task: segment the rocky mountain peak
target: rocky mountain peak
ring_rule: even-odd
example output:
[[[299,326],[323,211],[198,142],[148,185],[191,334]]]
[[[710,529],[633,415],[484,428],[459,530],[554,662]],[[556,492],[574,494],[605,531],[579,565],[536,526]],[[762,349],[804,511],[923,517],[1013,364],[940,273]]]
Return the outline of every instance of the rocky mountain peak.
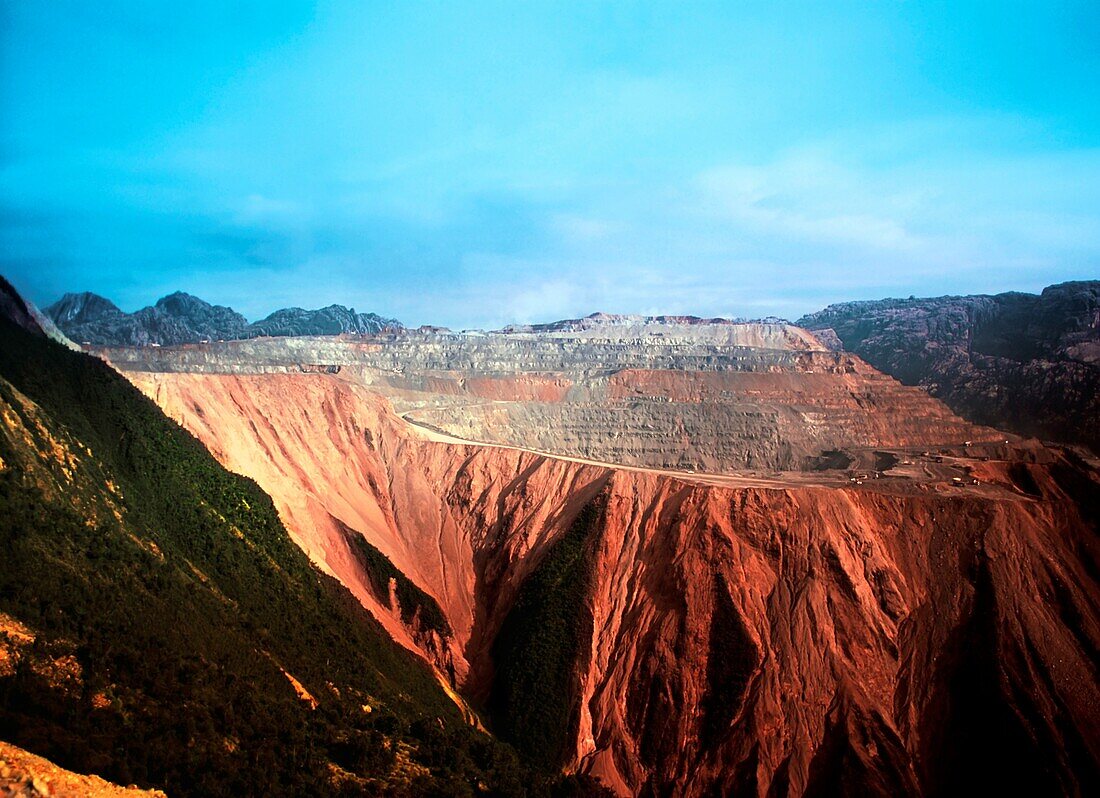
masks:
[[[353,309],[336,303],[316,310],[308,310],[297,307],[282,309],[251,325],[253,335],[284,336],[331,335],[346,333],[374,334],[386,329],[397,329],[403,327],[397,320],[384,318],[374,313],[358,313]]]
[[[115,315],[122,315],[122,311],[111,301],[95,293],[85,291],[76,293],[66,293],[56,302],[45,308],[44,312],[56,323],[60,325],[73,325],[97,321],[106,316]]]
[[[158,300],[153,310],[182,322],[200,336],[200,340],[204,338],[238,337],[249,325],[245,317],[228,307],[213,305],[193,295],[178,291]]]
[[[67,294],[46,310],[49,317],[72,339],[100,346],[170,345],[266,336],[306,336],[343,334],[374,334],[387,329],[402,329],[400,321],[370,313],[357,313],[354,309],[336,304],[316,310],[293,307],[276,311],[261,321],[250,324],[244,316],[227,306],[213,305],[200,298],[182,291],[177,291],[131,314],[125,313],[107,299],[89,292]]]
[[[179,315],[184,315],[197,311],[210,311],[214,306],[195,296],[181,291],[176,291],[160,299],[155,303],[155,307],[163,311]]]

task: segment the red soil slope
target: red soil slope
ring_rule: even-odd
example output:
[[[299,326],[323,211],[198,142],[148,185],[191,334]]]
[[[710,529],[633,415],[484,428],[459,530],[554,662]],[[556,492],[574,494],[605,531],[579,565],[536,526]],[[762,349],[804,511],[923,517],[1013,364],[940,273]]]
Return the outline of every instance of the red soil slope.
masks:
[[[312,557],[339,577],[406,645],[417,648],[477,704],[488,695],[494,675],[489,649],[520,587],[589,501],[599,494],[606,504],[593,545],[592,579],[582,602],[593,632],[573,665],[577,688],[571,767],[595,774],[620,794],[747,795],[1093,793],[1100,788],[1100,610],[1099,480],[1090,467],[1059,451],[1043,450],[1016,461],[974,461],[984,484],[974,489],[882,480],[841,487],[794,482],[707,484],[690,476],[607,468],[515,450],[427,441],[394,415],[385,400],[334,376],[309,374],[256,376],[129,373],[128,377],[200,438],[229,468],[250,475],[273,496],[293,535]],[[401,620],[399,609],[375,597],[349,549],[344,528],[360,533],[439,603],[454,633],[448,638]]]

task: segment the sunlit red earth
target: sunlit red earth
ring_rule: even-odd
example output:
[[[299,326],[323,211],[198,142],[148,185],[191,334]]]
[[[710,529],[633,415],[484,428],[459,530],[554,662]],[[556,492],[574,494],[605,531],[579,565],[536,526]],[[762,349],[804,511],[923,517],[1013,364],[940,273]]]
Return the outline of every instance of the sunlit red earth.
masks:
[[[137,386],[204,442],[229,469],[251,476],[272,496],[292,535],[316,563],[339,578],[400,642],[429,659],[458,700],[480,708],[494,678],[489,650],[522,582],[590,500],[602,497],[593,580],[583,601],[593,633],[574,667],[579,687],[570,768],[594,775],[619,794],[814,794],[820,784],[843,783],[853,794],[935,792],[960,785],[985,794],[1075,792],[1100,784],[1100,699],[1095,658],[1100,642],[1099,598],[1088,590],[1100,568],[1095,526],[1100,483],[1094,466],[1073,453],[969,424],[919,389],[905,387],[849,354],[833,352],[807,332],[775,325],[706,329],[673,326],[666,330],[620,328],[499,335],[473,339],[427,333],[367,346],[358,340],[306,339],[103,352]],[[400,608],[374,595],[348,547],[346,531],[361,535],[439,603],[454,634],[448,638],[401,619]]]

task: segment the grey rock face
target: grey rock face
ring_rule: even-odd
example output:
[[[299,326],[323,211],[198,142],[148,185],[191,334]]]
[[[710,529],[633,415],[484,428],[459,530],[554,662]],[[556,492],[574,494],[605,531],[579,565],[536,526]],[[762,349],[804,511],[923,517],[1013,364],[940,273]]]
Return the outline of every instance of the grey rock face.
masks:
[[[44,311],[64,333],[74,340],[101,346],[171,345],[270,336],[311,335],[331,335],[343,333],[376,333],[387,328],[400,329],[400,322],[370,314],[362,314],[338,305],[314,311],[293,308],[277,311],[260,322],[250,325],[245,317],[228,307],[213,305],[186,293],[176,292],[159,300],[155,305],[128,315],[108,300],[95,294],[85,293],[67,294]]]
[[[833,330],[847,349],[907,384],[923,386],[966,418],[1025,434],[1085,445],[1100,453],[1100,280],[1050,285],[1039,296],[1025,293],[841,303],[800,319],[798,324],[810,330]]]
[[[67,325],[80,325],[111,317],[119,317],[126,315],[111,302],[105,298],[90,292],[67,293],[57,302],[45,309],[47,314],[57,323],[63,323]]]
[[[906,388],[847,353],[830,351],[806,330],[773,322],[694,324],[625,320],[594,333],[589,329],[462,334],[413,330],[364,338],[270,338],[165,348],[129,347],[100,351],[120,371],[251,374],[282,373],[333,375],[385,395],[411,421],[464,438],[629,465],[720,472],[729,468],[800,469],[825,451],[854,446],[902,446],[929,441],[948,443],[1001,435],[969,425],[918,389]]]
[[[153,308],[154,314],[163,319],[177,320],[202,338],[225,337],[234,337],[242,333],[248,324],[244,316],[227,307],[211,305],[200,299],[182,292],[176,292],[159,300]],[[147,309],[138,312],[145,313]]]
[[[279,310],[250,326],[252,335],[283,336],[332,335],[345,333],[366,334],[375,334],[387,329],[399,329],[402,325],[395,319],[382,317],[373,313],[358,313],[353,309],[336,304],[316,310],[306,310],[296,307]]]

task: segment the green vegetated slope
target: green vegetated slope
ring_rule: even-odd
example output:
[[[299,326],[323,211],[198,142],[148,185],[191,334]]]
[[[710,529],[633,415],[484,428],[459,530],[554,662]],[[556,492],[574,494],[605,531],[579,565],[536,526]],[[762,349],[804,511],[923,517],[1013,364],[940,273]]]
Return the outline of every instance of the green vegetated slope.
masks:
[[[592,637],[592,611],[584,605],[592,575],[596,541],[606,505],[606,496],[602,492],[585,504],[565,535],[557,540],[521,586],[514,605],[502,625],[492,647],[495,675],[489,702],[494,730],[514,744],[521,753],[535,761],[562,764],[569,756],[568,747],[579,722],[580,680],[576,664]]]
[[[390,598],[390,581],[394,583],[397,602],[400,608],[402,620],[405,624],[418,623],[421,628],[433,631],[447,639],[453,633],[439,605],[433,598],[417,586],[380,551],[365,540],[360,534],[333,517],[334,522],[341,527],[348,545],[367,578],[375,597],[388,604]]]
[[[289,538],[269,498],[251,480],[226,472],[200,444],[106,365],[0,320],[0,736],[76,771],[97,773],[118,782],[162,787],[172,795],[480,795],[548,794],[550,779],[519,765],[511,749],[467,727],[423,662],[397,646],[343,587],[315,569]],[[552,789],[582,789],[569,781]]]

